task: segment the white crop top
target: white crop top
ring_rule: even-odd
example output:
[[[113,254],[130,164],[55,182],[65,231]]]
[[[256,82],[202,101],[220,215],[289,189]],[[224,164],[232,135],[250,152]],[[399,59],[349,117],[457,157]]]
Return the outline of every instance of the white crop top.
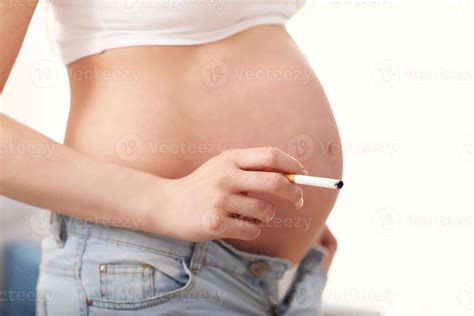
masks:
[[[81,58],[113,48],[143,45],[197,45],[219,40],[237,33],[253,26],[265,24],[283,24],[293,16],[304,4],[305,0],[50,0],[55,18],[59,25],[55,33],[55,38],[59,46],[64,63],[68,64]]]

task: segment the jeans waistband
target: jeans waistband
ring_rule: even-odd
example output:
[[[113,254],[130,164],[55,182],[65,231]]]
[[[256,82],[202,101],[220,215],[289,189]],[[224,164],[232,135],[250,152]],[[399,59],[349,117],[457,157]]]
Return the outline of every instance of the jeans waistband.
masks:
[[[82,220],[77,218],[61,215],[53,213],[53,225],[58,234],[58,239],[66,240],[68,235],[75,235],[87,238],[99,239],[120,244],[125,244],[146,250],[157,252],[183,259],[190,259],[193,254],[193,250],[195,243],[191,242],[172,239],[162,236],[136,230],[104,225]]]
[[[58,241],[64,243],[69,234],[81,236],[85,238],[94,238],[126,245],[183,259],[189,261],[195,255],[196,249],[202,252],[201,264],[212,266],[231,273],[253,278],[268,279],[280,279],[291,265],[290,261],[280,258],[246,252],[237,249],[222,240],[215,240],[198,243],[172,239],[159,235],[133,230],[98,224],[71,217],[53,213],[53,225]],[[326,253],[313,247],[302,261],[299,268],[299,274],[311,272],[318,268]]]

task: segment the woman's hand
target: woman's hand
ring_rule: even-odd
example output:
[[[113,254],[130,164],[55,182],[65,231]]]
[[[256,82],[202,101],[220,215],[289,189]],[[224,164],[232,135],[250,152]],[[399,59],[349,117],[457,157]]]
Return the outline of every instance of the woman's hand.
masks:
[[[232,238],[248,240],[252,240],[258,237],[261,231],[260,223],[271,220],[275,214],[275,206],[265,199],[252,197],[252,193],[270,194],[285,200],[297,209],[303,206],[303,190],[288,180],[284,175],[288,173],[307,174],[300,162],[280,149],[272,148],[250,148],[248,149],[235,149],[224,152],[210,159],[188,176],[175,180],[170,180],[163,190],[167,192],[160,192],[160,201],[151,217],[158,228],[157,231],[169,237],[191,241],[201,241],[222,238]]]
[[[322,232],[321,233],[318,237],[316,241],[316,244],[321,246],[327,249],[328,252],[326,257],[323,263],[323,269],[326,273],[328,272],[333,259],[335,253],[337,249],[337,240],[327,226],[328,225],[325,225]]]

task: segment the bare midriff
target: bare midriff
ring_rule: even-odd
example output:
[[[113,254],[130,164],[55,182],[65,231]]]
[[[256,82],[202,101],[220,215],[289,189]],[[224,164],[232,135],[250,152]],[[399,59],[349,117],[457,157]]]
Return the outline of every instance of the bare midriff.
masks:
[[[301,161],[311,175],[340,179],[342,171],[342,160],[338,130],[325,93],[307,61],[283,26],[258,26],[217,42],[194,46],[138,46],[113,49],[76,61],[68,66],[71,88],[71,109],[66,133],[65,144],[97,159],[123,165],[166,178],[178,178],[188,175],[210,158],[227,149],[258,147],[277,147],[291,154]],[[305,205],[297,210],[286,202],[270,196],[266,197],[276,205],[276,217],[263,227],[262,234],[254,241],[225,240],[240,250],[273,256],[299,262],[311,246],[334,205],[337,195],[337,190],[304,187]]]

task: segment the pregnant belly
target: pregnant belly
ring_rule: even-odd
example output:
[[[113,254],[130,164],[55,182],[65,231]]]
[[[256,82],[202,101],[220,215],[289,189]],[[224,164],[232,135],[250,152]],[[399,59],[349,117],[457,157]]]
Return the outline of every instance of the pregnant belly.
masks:
[[[342,164],[337,127],[322,88],[307,62],[284,29],[276,26],[265,26],[251,29],[220,42],[192,47],[135,47],[116,49],[81,60],[69,66],[72,95],[72,103],[65,144],[101,160],[109,161],[146,171],[161,177],[179,178],[192,172],[208,159],[227,149],[243,147],[277,147],[288,152],[300,160],[312,175],[341,178]],[[275,203],[277,210],[275,218],[264,226],[261,236],[255,241],[226,240],[236,247],[246,251],[281,257],[297,262],[303,257],[325,221],[336,199],[337,191],[327,189],[304,187],[305,206],[297,211],[284,202],[269,196],[264,197]]]

